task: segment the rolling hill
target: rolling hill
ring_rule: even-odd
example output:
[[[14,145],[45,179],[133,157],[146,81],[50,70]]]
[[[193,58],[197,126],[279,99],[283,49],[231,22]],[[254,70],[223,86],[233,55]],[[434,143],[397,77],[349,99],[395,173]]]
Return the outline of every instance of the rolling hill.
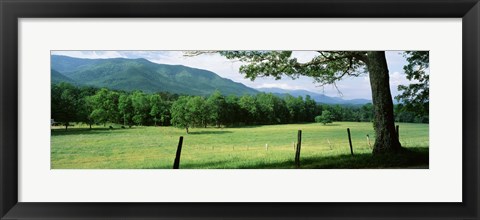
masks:
[[[62,82],[66,82],[74,85],[78,84],[75,81],[68,77],[62,74],[57,71],[52,69],[51,72],[51,81],[53,84]]]
[[[88,86],[101,87],[126,91],[141,90],[147,93],[161,92],[163,91],[180,94],[199,95],[208,95],[217,90],[226,95],[235,94],[233,95],[254,94],[259,92],[244,85],[222,77],[210,71],[179,65],[170,65],[154,63],[142,58],[138,59],[113,58],[111,59],[84,59],[65,56],[51,55],[52,83],[65,82]]]

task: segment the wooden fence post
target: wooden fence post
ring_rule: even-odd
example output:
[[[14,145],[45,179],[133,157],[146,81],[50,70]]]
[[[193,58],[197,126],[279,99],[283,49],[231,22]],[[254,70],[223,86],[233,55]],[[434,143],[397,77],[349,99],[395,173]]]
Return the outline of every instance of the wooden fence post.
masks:
[[[353,148],[352,144],[351,139],[350,129],[348,127],[347,130],[349,142],[351,153],[352,157],[354,155],[353,152]]]
[[[176,155],[174,162],[173,169],[179,169],[180,160],[181,152],[183,141],[183,136],[180,136],[178,145]]]
[[[399,125],[396,125],[396,134],[398,141],[399,139]]]
[[[371,149],[372,147],[371,146],[370,137],[369,139],[369,134],[366,135],[368,145]]]
[[[298,130],[297,140],[297,144],[295,158],[295,162],[296,168],[300,168],[300,157],[301,145],[301,141],[302,131],[300,130]]]

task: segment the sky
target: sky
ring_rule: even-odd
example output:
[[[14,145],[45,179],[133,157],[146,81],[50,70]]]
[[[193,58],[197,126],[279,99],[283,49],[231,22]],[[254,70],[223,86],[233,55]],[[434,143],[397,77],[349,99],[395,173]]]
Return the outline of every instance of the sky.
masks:
[[[211,71],[222,77],[227,78],[253,88],[270,88],[274,87],[291,90],[301,89],[326,95],[332,97],[339,97],[345,99],[357,99],[359,98],[371,100],[371,90],[368,75],[364,74],[358,77],[347,77],[336,83],[337,88],[331,85],[320,86],[314,83],[312,78],[306,77],[301,77],[297,79],[292,79],[288,77],[282,77],[281,81],[273,78],[258,78],[253,81],[247,79],[239,72],[239,68],[242,64],[241,62],[227,59],[219,54],[204,54],[197,56],[184,56],[184,52],[180,51],[52,51],[51,55],[63,55],[72,57],[93,59],[118,58],[144,58],[155,63],[182,65]],[[397,89],[398,85],[411,83],[406,78],[403,67],[408,61],[402,56],[403,51],[386,51],[386,56],[390,77],[390,87],[393,98],[399,93]],[[318,53],[312,51],[294,51],[291,55],[297,58],[299,62],[306,62]]]

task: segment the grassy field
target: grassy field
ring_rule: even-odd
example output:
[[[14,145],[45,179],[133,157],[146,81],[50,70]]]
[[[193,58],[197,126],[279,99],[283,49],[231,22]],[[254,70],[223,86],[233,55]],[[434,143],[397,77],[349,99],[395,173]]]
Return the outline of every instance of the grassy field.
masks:
[[[372,123],[350,122],[336,122],[330,125],[313,124],[298,124],[257,126],[237,128],[192,128],[190,134],[186,134],[185,130],[172,127],[133,127],[129,129],[122,129],[118,127],[112,130],[101,127],[96,127],[91,130],[85,127],[74,126],[65,131],[62,127],[53,127],[51,133],[51,169],[171,169],[174,161],[179,136],[184,136],[180,167],[181,169],[242,168],[272,168],[283,169],[294,168],[294,157],[295,153],[293,145],[297,138],[297,130],[302,129],[301,168],[387,168],[391,167],[428,168],[429,124],[416,124],[400,123],[400,143],[410,151],[395,157],[373,157],[366,138],[369,133],[372,146],[374,142],[374,134]],[[355,156],[351,157],[346,128],[350,128]]]

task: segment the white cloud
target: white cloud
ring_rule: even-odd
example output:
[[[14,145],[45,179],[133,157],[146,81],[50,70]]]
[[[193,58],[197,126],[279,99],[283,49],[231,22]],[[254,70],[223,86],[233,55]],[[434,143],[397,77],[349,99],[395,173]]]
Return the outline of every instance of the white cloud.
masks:
[[[126,56],[122,55],[121,52],[115,51],[52,51],[51,54],[54,55],[62,55],[80,58],[96,59],[117,58],[126,58]]]
[[[293,51],[292,53],[292,57],[296,57],[298,62],[303,63],[310,61],[313,58],[318,55],[318,53],[314,51]]]
[[[408,83],[408,79],[406,79],[406,75],[402,73],[396,72],[392,72],[394,73],[391,73],[389,77],[390,77],[390,84],[394,85],[398,85],[404,83]]]
[[[296,90],[303,89],[303,88],[289,84],[283,83],[263,83],[259,85],[254,88],[279,88],[289,90]]]
[[[397,91],[398,85],[403,85],[411,83],[406,79],[406,75],[402,73],[396,72],[394,72],[390,74],[390,87],[393,98],[394,97],[399,94],[398,89]]]

